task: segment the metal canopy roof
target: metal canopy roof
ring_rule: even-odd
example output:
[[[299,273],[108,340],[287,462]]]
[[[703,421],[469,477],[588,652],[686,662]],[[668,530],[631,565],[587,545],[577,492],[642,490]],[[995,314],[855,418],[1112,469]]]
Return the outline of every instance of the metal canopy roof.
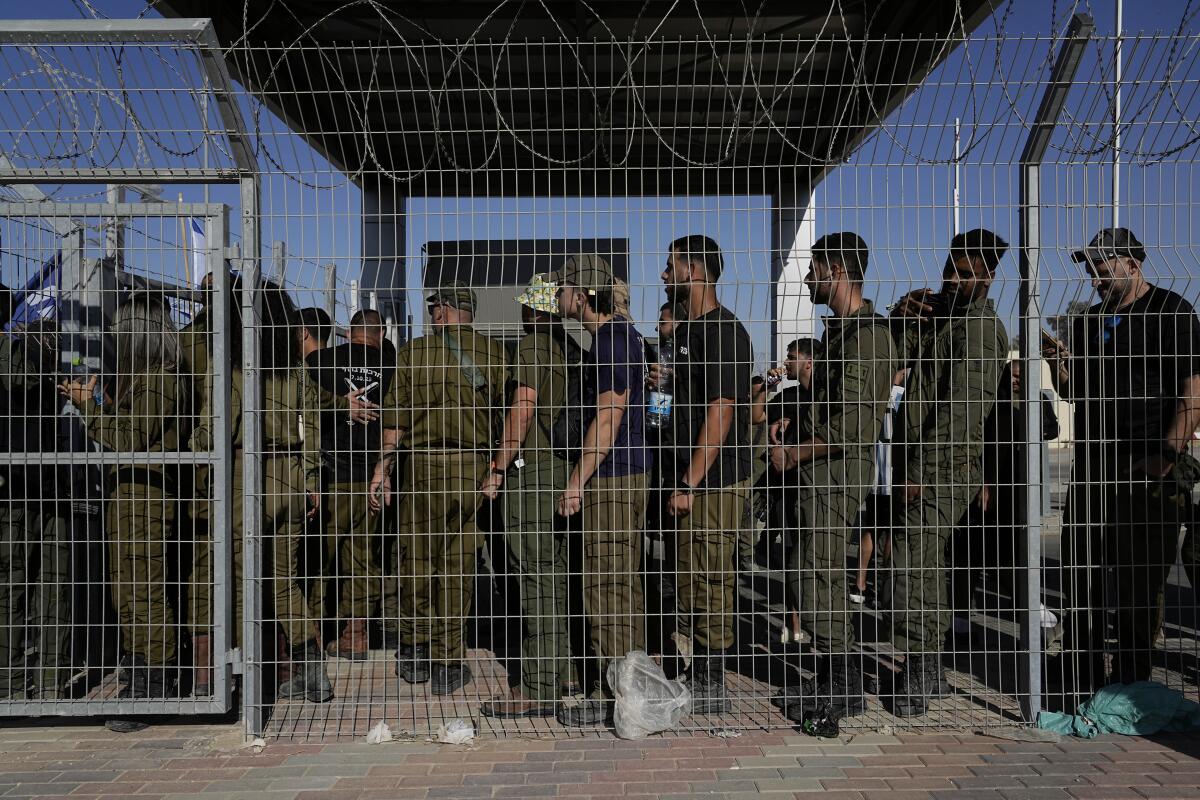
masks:
[[[418,1],[389,3],[387,17],[366,3],[250,0],[244,24],[242,4],[220,4],[214,22],[234,76],[334,164],[362,184],[398,182],[400,194],[580,196],[803,192],[825,169],[845,158],[950,49],[991,13],[989,0],[842,0],[840,16],[829,17],[829,4],[787,2],[678,4],[629,2],[498,4],[494,0]],[[183,16],[213,14],[214,5],[203,0],[168,0],[157,7],[165,14]]]

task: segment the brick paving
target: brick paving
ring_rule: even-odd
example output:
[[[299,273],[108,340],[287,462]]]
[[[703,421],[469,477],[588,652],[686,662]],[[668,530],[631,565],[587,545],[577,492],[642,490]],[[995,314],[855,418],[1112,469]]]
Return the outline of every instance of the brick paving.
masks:
[[[84,798],[105,797],[285,800],[408,798],[475,800],[540,797],[632,800],[776,798],[821,798],[825,800],[909,800],[1068,800],[1200,798],[1200,737],[1067,739],[1057,743],[1028,742],[966,733],[856,734],[833,740],[813,739],[787,731],[746,731],[731,739],[699,734],[621,741],[606,733],[573,738],[481,737],[468,746],[442,745],[412,738],[373,746],[362,741],[310,742],[271,741],[262,749],[245,747],[239,725],[163,724],[135,733],[115,734],[98,725],[10,723],[0,731],[0,798],[59,797]]]

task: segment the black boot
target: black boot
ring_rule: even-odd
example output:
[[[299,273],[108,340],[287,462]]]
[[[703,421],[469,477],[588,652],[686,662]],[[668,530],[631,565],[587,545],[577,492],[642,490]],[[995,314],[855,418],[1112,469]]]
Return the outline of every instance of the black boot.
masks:
[[[612,724],[613,714],[615,705],[613,700],[602,696],[588,698],[575,705],[560,707],[555,716],[559,723],[568,727],[588,727]]]
[[[473,678],[471,670],[465,664],[448,664],[440,663],[433,664],[431,690],[432,694],[439,696],[451,694],[470,683]]]
[[[397,661],[396,674],[410,684],[428,682],[431,676],[430,651],[428,644],[401,644],[397,650]]]
[[[815,680],[810,684],[803,685],[802,696],[799,701],[789,703],[784,710],[785,716],[801,725],[807,720],[826,719],[835,722],[843,718],[864,713],[867,709],[862,675],[855,656],[836,655],[821,659]]]
[[[927,713],[931,679],[934,675],[938,665],[929,666],[927,656],[920,654],[909,654],[900,672],[895,676],[891,700],[891,712],[898,717],[908,717],[921,716]]]
[[[721,714],[730,711],[730,705],[727,697],[724,676],[724,652],[695,652],[692,660],[690,672],[690,688],[692,695],[692,714]]]
[[[292,674],[290,679],[279,684],[278,697],[286,699],[305,699],[317,703],[328,702],[333,696],[333,690],[324,663],[324,653],[314,638],[299,645],[293,645],[291,649]]]
[[[125,671],[126,684],[117,695],[117,699],[161,699],[175,696],[175,682],[168,667],[147,665],[140,657],[131,656]]]

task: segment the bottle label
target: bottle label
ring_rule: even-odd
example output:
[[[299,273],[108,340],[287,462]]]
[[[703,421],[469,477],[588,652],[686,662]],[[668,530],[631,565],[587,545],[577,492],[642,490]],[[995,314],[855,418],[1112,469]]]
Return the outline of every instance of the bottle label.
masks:
[[[649,400],[648,409],[649,414],[667,419],[671,413],[673,397],[672,394],[658,391],[651,391]]]

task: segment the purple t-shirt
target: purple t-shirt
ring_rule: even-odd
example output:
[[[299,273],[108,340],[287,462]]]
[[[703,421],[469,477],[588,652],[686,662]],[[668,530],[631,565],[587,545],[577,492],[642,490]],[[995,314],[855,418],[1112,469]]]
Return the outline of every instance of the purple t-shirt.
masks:
[[[589,411],[585,419],[588,426],[595,417],[597,399],[604,391],[628,392],[627,404],[613,446],[595,474],[605,478],[645,473],[649,466],[644,434],[645,402],[645,361],[643,339],[627,319],[617,316],[600,328],[594,336],[588,359],[587,367],[589,371],[586,395]]]

